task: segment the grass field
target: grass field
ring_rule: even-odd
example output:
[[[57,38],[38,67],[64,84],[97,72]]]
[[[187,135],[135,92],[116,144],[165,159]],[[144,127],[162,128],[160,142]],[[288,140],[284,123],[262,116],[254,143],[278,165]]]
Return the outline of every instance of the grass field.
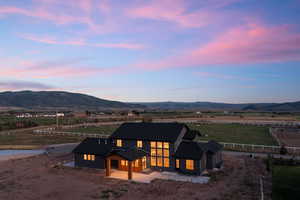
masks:
[[[248,144],[272,145],[277,145],[276,141],[272,137],[269,132],[267,127],[261,127],[248,125],[232,124],[203,124],[197,125],[193,124],[189,124],[189,128],[199,130],[202,135],[206,135],[208,136],[197,137],[197,140],[215,140],[219,142],[237,143]]]
[[[272,187],[272,192],[273,194],[272,199],[275,200],[281,200],[296,199],[300,199],[300,166],[274,166],[273,170]]]
[[[108,135],[112,134],[119,126],[120,125],[105,125],[101,126],[92,126],[82,127],[78,127],[70,129],[63,130],[63,131],[70,132],[87,133],[103,134]]]
[[[23,131],[25,132],[20,132],[8,135],[0,135],[0,146],[3,145],[36,145],[38,146],[52,144],[68,143],[79,142],[83,140],[83,138],[82,137],[74,136],[43,136],[32,134],[32,132],[30,131]]]

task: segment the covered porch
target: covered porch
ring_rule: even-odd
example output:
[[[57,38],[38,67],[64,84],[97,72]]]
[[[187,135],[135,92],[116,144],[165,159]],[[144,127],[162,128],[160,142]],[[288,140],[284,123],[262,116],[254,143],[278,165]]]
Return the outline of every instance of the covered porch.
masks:
[[[120,149],[110,153],[106,158],[106,176],[111,176],[112,170],[112,168],[114,168],[121,171],[127,171],[127,176],[128,180],[132,180],[133,176],[133,172],[140,172],[147,168],[147,163],[146,152],[140,150],[134,149]]]

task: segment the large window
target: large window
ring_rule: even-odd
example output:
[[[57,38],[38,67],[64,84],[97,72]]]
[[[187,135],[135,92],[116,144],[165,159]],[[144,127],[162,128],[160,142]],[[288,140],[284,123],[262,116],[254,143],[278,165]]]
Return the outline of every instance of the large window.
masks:
[[[190,170],[194,170],[194,160],[186,160],[186,169]]]
[[[121,166],[128,166],[128,161],[126,160],[121,160]]]
[[[93,161],[95,161],[95,155],[85,154],[84,155],[84,160]]]
[[[156,142],[152,141],[151,143],[150,141],[151,151],[151,157],[150,162],[151,166],[165,167],[169,167],[170,166],[169,151],[169,143],[167,142]]]
[[[122,140],[121,139],[117,139],[117,147],[122,147]]]
[[[137,146],[138,148],[142,148],[143,146],[143,142],[139,140],[137,142]]]

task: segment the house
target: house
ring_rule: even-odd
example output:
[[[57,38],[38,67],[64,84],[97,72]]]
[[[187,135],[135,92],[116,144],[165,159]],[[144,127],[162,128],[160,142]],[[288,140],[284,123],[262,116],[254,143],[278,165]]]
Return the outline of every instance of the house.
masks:
[[[220,167],[222,163],[222,157],[221,155],[222,149],[221,145],[213,141],[206,143],[201,143],[193,141],[196,136],[196,132],[189,129],[187,125],[180,123],[143,123],[123,123],[108,139],[87,138],[83,141],[73,150],[76,167],[84,167],[106,169],[106,175],[109,176],[111,172],[111,168],[128,171],[128,179],[132,179],[132,172],[139,172],[149,168],[153,170],[166,171],[175,171],[186,174],[199,175],[206,169],[210,169],[216,167]]]

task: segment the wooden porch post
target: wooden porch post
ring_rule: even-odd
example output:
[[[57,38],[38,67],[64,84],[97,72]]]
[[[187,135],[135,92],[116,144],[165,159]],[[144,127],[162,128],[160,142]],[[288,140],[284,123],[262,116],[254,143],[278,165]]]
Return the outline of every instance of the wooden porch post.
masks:
[[[128,180],[131,180],[132,178],[132,161],[128,161]]]
[[[111,162],[110,158],[107,158],[106,161],[106,176],[110,176],[111,172]]]

